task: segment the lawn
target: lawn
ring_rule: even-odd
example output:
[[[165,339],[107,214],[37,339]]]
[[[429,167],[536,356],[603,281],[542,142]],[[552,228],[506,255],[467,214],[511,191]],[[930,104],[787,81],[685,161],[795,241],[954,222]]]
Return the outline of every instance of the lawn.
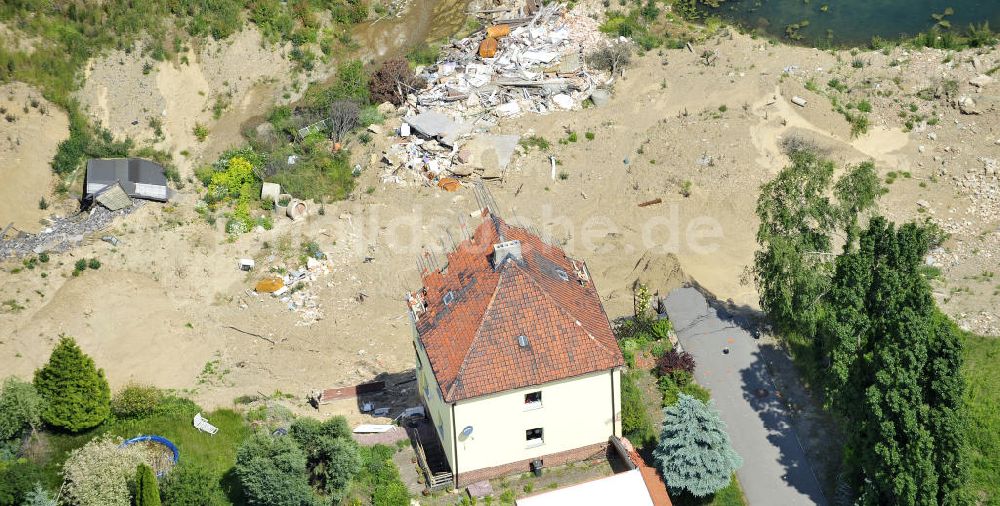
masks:
[[[1000,339],[967,334],[965,344],[966,359],[965,372],[967,383],[966,397],[969,421],[968,440],[968,460],[970,467],[970,475],[969,488],[976,502],[982,504],[1000,504],[1000,483],[997,479],[1000,474],[1000,367]]]
[[[158,435],[167,438],[178,447],[180,454],[180,462],[198,464],[210,470],[221,478],[235,463],[236,449],[251,432],[242,415],[230,409],[221,409],[202,414],[220,430],[214,435],[202,432],[193,427],[193,417],[202,410],[190,400],[172,399],[164,402],[168,407],[158,409],[158,413],[146,418],[110,423],[106,432],[126,439],[141,435]]]
[[[221,483],[235,463],[236,448],[252,432],[241,414],[229,409],[221,409],[203,414],[211,423],[219,428],[219,432],[213,436],[193,428],[193,416],[202,410],[190,400],[171,398],[164,401],[154,414],[140,419],[128,420],[112,420],[93,430],[77,434],[45,432],[39,434],[34,445],[38,449],[32,460],[42,466],[48,487],[53,490],[58,489],[62,481],[61,467],[71,451],[81,447],[92,439],[103,434],[111,434],[126,439],[140,435],[160,435],[172,441],[179,449],[181,463],[199,464],[216,475]]]

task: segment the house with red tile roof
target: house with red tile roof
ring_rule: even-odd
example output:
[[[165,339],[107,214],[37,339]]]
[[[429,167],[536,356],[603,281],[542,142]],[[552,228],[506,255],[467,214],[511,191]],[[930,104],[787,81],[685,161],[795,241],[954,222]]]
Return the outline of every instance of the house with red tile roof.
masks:
[[[585,262],[568,257],[562,249],[546,243],[526,229],[513,226],[489,212],[473,234],[448,254],[446,266],[422,272],[423,288],[409,295],[408,303],[413,324],[419,395],[434,426],[456,486],[507,474],[584,459],[606,451],[610,436],[621,436],[620,372],[625,363]]]

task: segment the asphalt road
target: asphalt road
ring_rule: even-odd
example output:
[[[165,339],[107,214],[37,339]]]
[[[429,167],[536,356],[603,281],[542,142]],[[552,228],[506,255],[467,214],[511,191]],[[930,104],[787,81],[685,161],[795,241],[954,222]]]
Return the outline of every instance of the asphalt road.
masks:
[[[683,348],[695,356],[696,362],[695,377],[699,384],[709,389],[724,422],[736,451],[744,460],[744,464],[737,474],[749,504],[753,506],[827,504],[818,481],[809,464],[784,406],[775,395],[773,383],[755,339],[724,309],[710,306],[707,299],[696,288],[681,288],[670,293],[664,303]],[[722,352],[728,346],[729,354]]]

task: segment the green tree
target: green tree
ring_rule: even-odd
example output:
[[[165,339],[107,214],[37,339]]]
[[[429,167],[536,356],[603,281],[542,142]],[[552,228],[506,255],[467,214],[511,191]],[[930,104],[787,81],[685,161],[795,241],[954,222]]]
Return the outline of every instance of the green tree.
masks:
[[[49,361],[44,367],[35,371],[34,384],[45,403],[41,416],[42,420],[55,427],[75,432],[92,428],[102,423],[110,414],[110,389],[102,369],[97,369],[91,357],[83,353],[72,338],[63,336],[52,351]]]
[[[152,468],[144,463],[137,465],[135,480],[136,491],[135,496],[135,506],[160,506],[161,503],[157,480]]]
[[[897,228],[886,220],[876,216],[861,235],[858,248],[837,258],[828,312],[820,326],[818,340],[827,356],[829,369],[826,392],[828,402],[852,429],[846,454],[863,504],[962,504],[961,489],[966,473],[962,455],[965,428],[962,410],[963,380],[960,374],[962,350],[960,339],[952,324],[936,309],[928,285],[917,270],[936,236],[932,229],[911,223]]]
[[[308,481],[306,465],[307,461],[306,456],[291,437],[273,437],[266,434],[258,433],[245,440],[237,452],[235,472],[242,486],[248,504],[255,505],[282,506],[310,506],[315,504],[315,497]]]
[[[664,408],[665,418],[659,444],[654,451],[654,457],[672,494],[687,492],[697,497],[708,496],[728,486],[732,475],[744,462],[732,447],[726,428],[712,402],[706,404],[683,393],[675,405]]]
[[[290,435],[307,455],[307,467],[314,482],[327,494],[339,500],[351,480],[357,473],[362,464],[357,445],[350,435],[351,431],[344,416],[337,416],[322,422],[309,418],[300,418],[295,420],[290,427]]]
[[[39,426],[43,402],[40,396],[32,384],[11,376],[4,380],[0,396],[0,440],[6,440],[17,437],[26,428],[33,430]]]
[[[840,237],[846,250],[854,246],[858,220],[872,208],[884,190],[879,181],[873,164],[867,162],[848,169],[847,173],[833,184],[834,164],[808,149],[793,149],[788,152],[792,164],[781,171],[776,178],[762,186],[756,210],[760,223],[757,236],[759,246],[750,274],[758,289],[761,305],[779,330],[810,337],[815,334],[818,321],[823,317],[824,306],[820,303],[828,293],[834,268],[833,242]]]

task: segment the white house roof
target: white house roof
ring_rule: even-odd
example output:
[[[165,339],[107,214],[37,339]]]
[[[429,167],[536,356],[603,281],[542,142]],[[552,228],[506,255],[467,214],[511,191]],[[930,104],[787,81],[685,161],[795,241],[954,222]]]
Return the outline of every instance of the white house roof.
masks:
[[[572,486],[516,500],[516,506],[563,506],[567,505],[582,506],[614,506],[618,505],[639,506],[653,506],[653,502],[639,469],[634,469],[629,471]]]

